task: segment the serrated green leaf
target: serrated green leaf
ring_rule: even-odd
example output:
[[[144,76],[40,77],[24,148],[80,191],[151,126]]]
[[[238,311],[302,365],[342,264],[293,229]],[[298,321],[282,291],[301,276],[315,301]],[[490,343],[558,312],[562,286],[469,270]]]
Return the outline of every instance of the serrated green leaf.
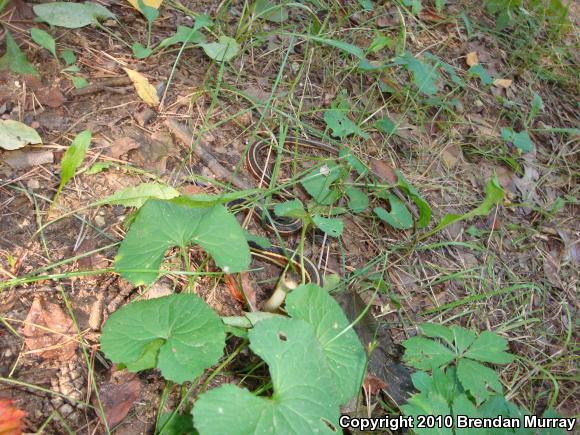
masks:
[[[341,167],[332,161],[329,161],[321,167],[314,169],[301,180],[301,184],[316,203],[323,205],[332,205],[340,196],[340,192],[331,189],[333,183],[342,177]]]
[[[157,48],[164,48],[175,44],[191,42],[195,44],[206,43],[205,36],[194,27],[192,28],[180,25],[178,26],[175,34],[165,39],[160,42]]]
[[[126,207],[133,207],[140,208],[147,200],[152,198],[168,200],[179,196],[179,192],[172,187],[156,182],[149,183],[143,183],[136,186],[123,189],[99,201],[98,204],[107,204],[122,205]]]
[[[104,7],[98,4],[89,2],[82,3],[64,2],[51,2],[33,6],[33,10],[40,20],[54,26],[69,28],[73,29],[84,27],[109,18],[115,18],[114,14]]]
[[[433,323],[424,323],[419,326],[419,328],[423,335],[432,338],[440,338],[444,340],[451,348],[454,344],[454,337],[451,329],[442,325]]]
[[[38,28],[32,28],[30,31],[32,40],[41,46],[46,49],[57,59],[56,48],[56,44],[54,38],[50,34],[43,30]]]
[[[454,326],[450,328],[454,338],[454,344],[456,351],[459,355],[463,354],[472,344],[476,339],[476,334],[472,331],[470,331],[462,327],[458,326]]]
[[[38,144],[43,142],[36,130],[18,121],[12,120],[0,120],[0,148],[7,150],[15,150],[23,147],[28,144]]]
[[[342,234],[344,225],[342,220],[337,218],[326,218],[319,215],[315,214],[312,218],[314,225],[329,236],[334,237],[340,237]]]
[[[345,192],[349,199],[348,204],[349,209],[355,213],[360,213],[368,208],[369,202],[368,196],[362,191],[355,187],[349,186],[351,187],[346,188]]]
[[[0,70],[9,70],[17,74],[28,74],[40,77],[40,74],[28,60],[26,56],[20,49],[16,43],[10,32],[7,29],[5,35],[6,50],[5,54],[0,59]]]
[[[440,75],[437,70],[436,66],[421,61],[408,52],[399,57],[396,62],[397,64],[405,65],[411,74],[414,82],[417,87],[419,92],[430,96],[436,94],[438,90],[437,83],[440,79]]]
[[[433,370],[433,377],[432,390],[442,396],[448,404],[452,403],[455,397],[463,391],[461,385],[457,379],[455,367],[451,366],[444,370],[440,368]]]
[[[143,59],[149,57],[153,52],[153,50],[149,48],[145,47],[141,44],[141,43],[137,42],[131,46],[133,54],[137,59]]]
[[[420,337],[413,337],[402,342],[406,350],[404,356],[404,360],[410,365],[420,370],[432,370],[447,364],[455,359],[456,354],[447,347],[436,341]]]
[[[468,358],[474,359],[479,361],[497,364],[507,364],[512,362],[514,358],[511,354],[507,353],[508,345],[505,339],[489,331],[484,331],[477,338],[465,353],[464,356]]]
[[[232,38],[225,36],[220,36],[217,42],[200,44],[207,56],[214,60],[220,62],[229,61],[235,57],[239,53],[240,47],[236,40]]]
[[[185,247],[190,244],[198,244],[212,256],[216,264],[227,273],[239,272],[247,268],[250,262],[250,251],[243,232],[237,220],[221,205],[203,208],[193,208],[181,206],[171,202],[151,199],[143,206],[122,243],[115,261],[115,270],[128,280],[137,285],[152,283],[157,277],[165,252],[172,246]]]
[[[469,392],[475,398],[478,405],[485,401],[491,394],[491,390],[501,394],[503,390],[502,386],[495,371],[475,361],[465,358],[460,358],[457,364],[457,376],[464,389]]]
[[[223,354],[225,343],[225,334],[223,324],[218,315],[197,296],[192,294],[179,294],[149,300],[129,303],[111,315],[104,326],[101,341],[101,348],[107,357],[116,363],[122,363],[129,365],[140,360],[143,369],[146,365],[143,356],[147,354],[151,359],[151,351],[159,349],[155,359],[155,365],[166,379],[179,383],[192,381],[202,374],[204,370],[216,363]]]
[[[382,220],[397,229],[408,229],[413,227],[413,219],[411,214],[404,203],[395,195],[388,193],[388,200],[390,204],[391,211],[389,212],[382,207],[378,207],[374,209],[375,214]]]
[[[61,179],[59,187],[59,190],[74,176],[76,171],[82,163],[90,144],[92,136],[91,131],[85,130],[77,135],[64,154],[61,163]]]
[[[425,228],[430,222],[432,213],[431,207],[429,205],[423,198],[419,193],[415,187],[409,183],[400,171],[396,168],[395,172],[397,176],[397,183],[399,187],[402,191],[408,195],[415,204],[419,210],[419,218],[416,223],[416,228],[419,229]]]
[[[303,320],[284,318],[274,318],[261,321],[249,332],[250,348],[268,364],[274,392],[271,398],[256,396],[247,390],[230,384],[223,385],[201,395],[195,403],[193,410],[194,424],[200,434],[240,434],[271,433],[275,427],[275,433],[322,434],[336,434],[329,427],[327,422],[338,428],[339,404],[332,375],[323,349],[313,327]]]
[[[415,388],[420,392],[425,393],[432,389],[433,383],[433,378],[425,372],[421,371],[415,371],[411,376],[412,381]]]
[[[467,397],[465,394],[459,394],[454,400],[452,406],[452,411],[454,416],[455,426],[455,435],[483,435],[487,433],[486,429],[478,428],[463,428],[457,427],[457,416],[466,416],[470,418],[482,418],[479,412],[471,401]]]
[[[431,391],[432,392],[416,394],[411,397],[405,405],[401,406],[401,410],[407,415],[415,416],[415,423],[418,416],[433,415],[450,415],[450,410],[448,405],[444,398],[435,392]],[[416,427],[412,430],[419,435],[452,435],[452,430],[448,428],[422,428]]]

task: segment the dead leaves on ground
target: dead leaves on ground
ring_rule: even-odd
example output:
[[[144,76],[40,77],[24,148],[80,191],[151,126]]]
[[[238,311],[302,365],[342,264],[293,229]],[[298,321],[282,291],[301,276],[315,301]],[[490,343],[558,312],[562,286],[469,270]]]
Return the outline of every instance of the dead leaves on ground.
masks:
[[[113,428],[121,422],[126,417],[136,400],[139,398],[141,390],[141,382],[136,374],[130,373],[126,370],[118,371],[113,370],[109,382],[103,383],[100,388],[99,395],[102,405],[105,419],[109,428]]]
[[[22,432],[22,419],[26,414],[26,413],[17,408],[11,400],[7,399],[0,399],[0,435],[20,435]]]
[[[153,107],[159,106],[160,102],[156,88],[152,85],[151,85],[146,77],[140,73],[134,70],[127,68],[123,68],[133,83],[138,95],[144,102]]]
[[[26,346],[30,353],[34,354],[46,359],[61,361],[67,361],[74,358],[78,343],[74,326],[72,319],[62,310],[60,306],[44,300],[37,296],[34,300],[27,316],[21,332],[24,337]]]

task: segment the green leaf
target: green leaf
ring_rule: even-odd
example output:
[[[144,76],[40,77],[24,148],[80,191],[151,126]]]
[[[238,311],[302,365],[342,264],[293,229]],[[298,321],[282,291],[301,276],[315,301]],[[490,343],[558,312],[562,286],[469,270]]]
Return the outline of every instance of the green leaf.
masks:
[[[277,23],[282,23],[288,19],[288,12],[287,7],[283,4],[275,3],[269,0],[256,0],[254,12],[256,17],[263,18],[269,21]]]
[[[50,2],[33,6],[33,10],[40,20],[54,26],[69,28],[73,29],[87,26],[111,18],[115,18],[114,14],[104,7],[98,4],[89,2],[82,3],[64,2]]]
[[[146,19],[149,24],[153,23],[158,17],[160,13],[158,9],[154,7],[149,6],[145,4],[143,0],[138,0],[138,9],[143,15]]]
[[[375,53],[385,48],[392,48],[395,43],[393,39],[386,35],[380,34],[375,37],[368,48],[368,52]]]
[[[143,183],[136,186],[123,189],[97,202],[99,205],[104,204],[122,205],[126,207],[133,207],[140,208],[149,198],[163,199],[168,200],[179,196],[179,192],[172,187],[156,182],[149,183]]]
[[[534,147],[534,144],[531,140],[527,131],[516,132],[511,128],[501,128],[501,134],[502,138],[507,142],[511,142],[516,147],[525,153],[533,151]]]
[[[115,163],[109,161],[106,161],[102,162],[97,162],[95,163],[88,169],[85,172],[86,175],[93,175],[102,172],[102,171],[115,166]]]
[[[223,354],[225,343],[225,334],[223,324],[218,315],[197,296],[193,294],[178,294],[149,300],[130,303],[112,314],[104,326],[101,341],[101,348],[105,355],[115,363],[122,363],[128,366],[137,361],[143,361],[143,356],[148,355],[149,367],[143,364],[141,369],[157,367],[166,379],[179,383],[195,380],[208,368],[215,364]]]
[[[437,83],[440,78],[440,75],[437,71],[436,66],[422,62],[407,51],[405,54],[399,57],[395,62],[399,64],[405,65],[411,74],[414,82],[418,89],[418,91],[426,95],[433,95],[438,92]]]
[[[271,243],[267,237],[266,237],[255,235],[251,233],[244,229],[244,235],[246,239],[248,242],[252,242],[257,245],[261,248],[263,249],[267,249],[271,247]]]
[[[77,135],[64,154],[61,163],[61,179],[59,187],[59,190],[74,176],[76,171],[81,164],[90,145],[92,135],[90,131],[86,130]]]
[[[89,85],[89,83],[85,78],[78,76],[74,76],[70,78],[73,84],[76,89],[81,89]]]
[[[339,150],[339,158],[347,162],[349,166],[353,169],[361,176],[367,175],[369,171],[365,164],[349,149],[344,147]]]
[[[452,410],[453,412],[455,425],[457,426],[457,416],[466,416],[470,418],[482,418],[479,412],[471,401],[467,397],[465,394],[459,394],[454,400],[452,406]],[[456,427],[455,432],[456,435],[483,435],[487,433],[486,429],[478,428],[460,428]]]
[[[434,338],[442,338],[451,348],[454,344],[454,337],[453,333],[450,328],[444,326],[440,324],[430,323],[424,323],[419,326],[421,333],[427,337]]]
[[[218,204],[226,204],[230,202],[241,198],[245,198],[256,193],[260,192],[260,189],[248,189],[248,190],[223,193],[219,195],[199,194],[187,195],[183,195],[171,201],[175,204],[191,207],[207,207]]]
[[[351,186],[345,189],[345,192],[349,199],[348,204],[349,209],[355,213],[360,213],[368,208],[369,202],[368,196],[362,191],[360,189]]]
[[[508,345],[505,339],[489,331],[484,331],[476,339],[464,355],[465,357],[477,360],[483,362],[498,364],[507,364],[512,362],[514,358],[511,354],[507,353]]]
[[[471,331],[459,326],[454,326],[450,328],[454,338],[454,344],[457,354],[460,355],[462,354],[473,344],[476,339],[476,334],[472,331]]]
[[[315,214],[312,218],[314,225],[329,236],[334,237],[341,237],[343,230],[343,223],[341,219],[335,218],[326,218],[319,215]]]
[[[419,229],[426,227],[430,223],[432,212],[431,208],[428,203],[424,200],[415,187],[408,182],[400,171],[397,168],[395,171],[397,175],[397,183],[400,189],[409,196],[419,209],[419,218],[416,224],[416,228]]]
[[[526,124],[529,126],[533,121],[535,118],[544,107],[543,101],[540,95],[532,90],[533,99],[532,97],[532,102],[529,114],[527,120]]]
[[[401,410],[407,415],[410,415],[415,417],[414,421],[416,422],[418,416],[433,415],[450,415],[450,410],[447,403],[443,397],[435,392],[431,391],[427,393],[414,394],[405,405],[401,406]],[[412,430],[419,435],[425,434],[430,435],[434,434],[447,435],[452,435],[452,430],[448,428],[420,428],[416,427]]]
[[[155,433],[165,435],[192,435],[197,433],[194,428],[191,416],[186,414],[170,413],[162,413],[159,418],[159,421]]]
[[[76,61],[76,57],[75,53],[71,50],[64,50],[60,52],[61,59],[62,58],[63,59],[66,65],[73,65]]]
[[[239,53],[240,47],[236,40],[232,38],[225,36],[221,36],[218,38],[218,42],[200,44],[203,49],[208,57],[219,62],[229,61],[235,57]]]
[[[141,43],[137,42],[131,46],[133,53],[134,56],[138,59],[143,59],[149,57],[153,52],[153,50],[149,48],[145,47],[141,44]]]
[[[495,371],[479,363],[466,358],[460,358],[457,364],[457,376],[464,389],[470,392],[475,399],[478,405],[487,399],[491,394],[490,390],[501,394],[503,390],[502,386]]]
[[[342,177],[341,167],[332,161],[328,161],[326,164],[319,168],[315,168],[302,179],[301,183],[304,188],[316,203],[323,205],[332,205],[340,196],[340,192],[330,189],[333,183]]]
[[[397,130],[397,125],[389,118],[385,116],[386,117],[384,117],[380,119],[374,124],[377,129],[378,130],[385,134],[390,135],[395,134]]]
[[[181,43],[186,43],[191,42],[195,44],[205,43],[206,41],[205,36],[194,27],[192,28],[180,25],[178,26],[175,34],[165,39],[160,42],[157,48],[164,48],[173,45]]]
[[[5,35],[6,50],[5,54],[0,59],[0,70],[9,70],[17,74],[28,74],[40,77],[40,74],[28,60],[26,56],[20,49],[13,38],[10,32],[7,29]]]
[[[326,38],[310,35],[300,35],[307,39],[315,41],[323,44],[328,45],[346,52],[353,55],[359,59],[364,60],[364,51],[360,47],[338,40]]]
[[[32,28],[30,31],[32,40],[41,46],[46,49],[57,59],[56,49],[56,45],[55,41],[51,35],[45,31],[38,28]]]
[[[193,408],[194,424],[200,434],[245,434],[272,433],[289,434],[337,434],[328,426],[328,422],[338,429],[339,405],[334,386],[332,373],[329,368],[325,353],[313,327],[303,320],[284,318],[274,318],[261,321],[249,332],[250,348],[268,364],[274,392],[271,398],[257,396],[245,389],[229,384],[220,386],[200,395]]]
[[[115,270],[128,280],[137,285],[152,283],[157,277],[165,252],[171,247],[176,246],[184,248],[191,243],[198,244],[212,256],[216,264],[227,273],[235,273],[246,269],[250,262],[250,251],[243,232],[237,220],[221,205],[203,208],[193,208],[181,206],[170,202],[152,199],[144,204],[121,245],[115,261]]]
[[[337,107],[325,110],[324,119],[327,125],[332,131],[333,136],[343,139],[352,134],[357,134],[365,139],[369,139],[369,135],[363,131],[352,121],[348,118],[347,114],[348,110]]]
[[[314,329],[317,337],[323,349],[333,379],[332,384],[336,386],[340,404],[345,404],[358,393],[362,382],[366,365],[365,351],[349,321],[337,302],[326,292],[314,284],[300,285],[287,296],[286,309],[292,318],[307,321]]]
[[[294,199],[281,203],[276,204],[274,208],[274,212],[277,216],[282,217],[292,217],[302,219],[307,219],[309,216],[304,207],[302,202],[298,199]]]
[[[378,207],[374,209],[375,214],[382,220],[397,229],[408,229],[413,227],[413,218],[406,206],[396,195],[389,193],[387,198],[390,204],[391,211],[389,212],[382,207]]]
[[[478,77],[484,85],[491,85],[493,84],[493,80],[492,78],[480,63],[475,65],[471,66],[468,72],[470,75]]]
[[[447,364],[456,358],[456,354],[447,347],[436,341],[420,337],[412,337],[402,343],[406,350],[404,356],[404,360],[410,365],[420,370],[432,370]]]
[[[42,143],[42,139],[38,134],[36,130],[18,121],[12,120],[0,120],[0,148],[7,150],[15,150],[23,147],[28,144],[37,144]]]

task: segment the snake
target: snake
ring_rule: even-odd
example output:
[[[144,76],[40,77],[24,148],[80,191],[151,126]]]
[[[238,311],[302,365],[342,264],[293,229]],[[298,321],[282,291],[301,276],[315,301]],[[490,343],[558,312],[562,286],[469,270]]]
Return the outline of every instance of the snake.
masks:
[[[303,276],[306,283],[313,283],[322,287],[324,283],[322,275],[316,265],[309,259],[301,256],[299,252],[286,249],[277,246],[263,247],[252,241],[248,241],[252,256],[281,267],[289,267]],[[271,180],[271,171],[264,164],[264,159],[259,156],[265,151],[276,153],[268,140],[260,140],[251,145],[246,156],[246,165],[249,171],[259,182],[259,187],[269,186]],[[287,236],[297,233],[303,226],[302,221],[297,219],[272,217],[271,224],[265,224],[283,236]],[[324,151],[334,156],[338,155],[337,149],[324,143],[298,136],[292,139],[288,138],[284,141],[284,146],[295,146],[315,149]],[[294,288],[298,284],[294,276],[286,275],[283,285],[289,289]],[[246,202],[245,198],[229,202],[230,207]],[[293,195],[283,188],[280,192],[281,197],[289,198]],[[254,217],[258,217],[262,214],[259,207],[252,212]]]

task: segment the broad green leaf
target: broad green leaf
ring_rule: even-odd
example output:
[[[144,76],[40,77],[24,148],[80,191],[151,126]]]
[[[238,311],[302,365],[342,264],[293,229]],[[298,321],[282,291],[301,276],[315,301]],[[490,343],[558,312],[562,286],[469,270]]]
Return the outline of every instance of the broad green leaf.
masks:
[[[461,394],[455,398],[452,405],[452,410],[453,412],[455,425],[457,426],[458,416],[472,418],[481,418],[481,415],[474,405],[467,397],[465,394]],[[463,428],[455,427],[455,435],[483,435],[487,433],[486,429],[480,428]]]
[[[455,367],[451,366],[445,370],[438,368],[433,370],[432,383],[432,390],[442,396],[448,404],[452,403],[454,398],[462,391],[461,385],[457,379]]]
[[[402,342],[406,350],[404,356],[404,360],[411,366],[421,370],[432,370],[447,364],[456,358],[456,354],[447,347],[436,341],[420,337],[413,337]]]
[[[375,53],[385,48],[392,48],[396,42],[392,38],[386,35],[380,34],[375,37],[368,48],[368,52]]]
[[[464,355],[465,357],[477,360],[483,362],[498,364],[507,364],[512,362],[514,358],[511,354],[507,353],[508,345],[505,339],[489,331],[484,331],[476,339]]]
[[[358,393],[362,382],[366,365],[366,357],[364,349],[349,321],[337,302],[325,291],[313,284],[300,285],[287,296],[286,309],[292,318],[306,321],[314,328],[317,338],[323,349],[333,379],[332,384],[336,386],[340,404],[345,404]]]
[[[126,305],[111,315],[104,326],[101,341],[101,348],[107,357],[116,363],[122,363],[130,367],[132,363],[139,361],[149,363],[149,367],[143,363],[139,369],[157,367],[166,379],[179,383],[195,380],[208,368],[215,364],[223,354],[225,343],[225,334],[223,324],[217,314],[200,298],[193,294],[177,294],[145,301],[133,302]]]
[[[337,107],[325,110],[324,115],[324,119],[327,125],[332,131],[333,136],[343,139],[352,134],[356,134],[368,140],[368,134],[363,131],[352,121],[348,118],[346,110]]]
[[[165,252],[171,247],[176,246],[184,248],[190,244],[198,244],[212,256],[217,266],[227,273],[235,273],[246,269],[250,262],[250,252],[242,230],[237,220],[221,205],[203,208],[193,208],[181,206],[171,202],[152,199],[144,204],[121,245],[115,260],[115,270],[128,280],[137,285],[152,283],[157,277]]]
[[[410,229],[413,225],[413,219],[411,214],[404,203],[395,195],[388,193],[388,200],[390,204],[391,211],[389,212],[382,207],[378,207],[374,209],[375,214],[382,220],[397,229]]]
[[[369,202],[368,196],[362,191],[355,187],[349,186],[351,187],[346,188],[345,192],[349,199],[348,204],[349,209],[355,213],[360,213],[368,208]]]
[[[412,381],[415,388],[420,392],[425,393],[432,389],[433,383],[433,378],[425,372],[421,371],[415,371],[411,376]]]
[[[219,62],[229,61],[235,57],[239,53],[240,47],[236,40],[232,38],[225,36],[220,36],[217,42],[200,44],[204,51],[208,57]]]
[[[358,0],[358,2],[365,11],[372,11],[374,6],[373,1],[371,0]]]
[[[557,428],[549,428],[545,429],[541,429],[539,432],[539,435],[565,435],[566,433],[563,429]],[[553,408],[550,408],[545,410],[542,416],[543,418],[558,419],[563,417],[557,413]]]
[[[432,213],[431,208],[428,203],[424,200],[415,187],[408,182],[400,171],[397,168],[395,171],[397,175],[397,182],[400,189],[409,196],[419,209],[419,218],[416,223],[416,228],[419,229],[426,227],[430,222]]]
[[[397,59],[396,63],[405,65],[411,74],[414,82],[418,89],[418,91],[426,95],[433,95],[438,92],[437,83],[440,78],[440,75],[437,71],[436,66],[421,61],[408,52],[405,53]]]
[[[40,75],[34,67],[28,60],[25,54],[20,49],[13,38],[10,32],[7,29],[5,35],[6,50],[5,54],[0,59],[0,70],[9,70],[17,74],[30,74],[39,77]]]
[[[193,435],[197,434],[193,426],[191,415],[175,413],[162,413],[159,418],[159,420],[155,434],[166,435]]]
[[[493,84],[493,80],[492,78],[480,63],[475,65],[471,66],[468,72],[470,75],[478,77],[484,85],[491,85]]]
[[[163,0],[128,0],[128,1],[133,7],[141,12],[141,8],[144,4],[147,7],[153,8],[155,9],[159,9]]]
[[[18,121],[12,120],[0,120],[0,148],[7,150],[15,150],[23,147],[28,144],[38,144],[43,142],[36,130]]]
[[[325,352],[312,326],[303,320],[284,318],[274,318],[261,321],[249,332],[250,348],[268,364],[273,388],[272,398],[257,396],[245,389],[229,384],[220,386],[200,395],[193,408],[194,425],[200,434],[221,434],[225,435],[278,433],[283,434],[337,434],[328,426],[328,422],[338,429],[339,405],[333,375],[329,368]]]
[[[178,26],[175,34],[165,39],[160,42],[157,48],[164,48],[175,44],[191,42],[195,44],[204,43],[206,42],[205,36],[194,27],[194,28],[179,25],[181,26]]]
[[[361,176],[367,175],[369,171],[365,164],[355,155],[353,153],[349,148],[343,147],[339,152],[339,158],[347,162],[349,166],[353,169]]]
[[[271,243],[267,237],[266,237],[255,235],[251,233],[244,229],[244,235],[247,241],[257,245],[261,248],[263,249],[267,249],[271,247]]]
[[[475,397],[478,405],[487,399],[491,394],[491,390],[501,394],[503,390],[502,386],[495,371],[479,363],[466,358],[460,358],[457,363],[457,376],[462,385],[465,390],[469,391],[472,396]]]
[[[30,31],[32,40],[41,46],[46,49],[57,59],[56,49],[56,45],[55,41],[51,35],[45,31],[38,28],[32,28]]]
[[[477,409],[481,417],[486,418],[496,418],[497,416],[501,416],[509,418],[518,418],[522,421],[524,413],[514,404],[506,400],[503,395],[492,395]],[[505,434],[513,434],[515,430],[507,428],[503,429],[494,429],[494,435],[497,433],[502,435]],[[529,432],[523,432],[521,428],[520,430],[515,429],[518,434],[527,433],[531,433]],[[536,434],[532,430],[531,434]]]
[[[71,50],[64,50],[60,52],[61,59],[62,58],[63,59],[66,65],[73,65],[76,61],[76,57],[75,53]]]
[[[389,118],[385,116],[386,117],[384,117],[380,119],[374,124],[377,129],[383,133],[390,135],[395,134],[397,130],[397,125]]]
[[[444,398],[435,392],[431,391],[428,393],[422,393],[413,395],[404,406],[400,406],[405,415],[410,415],[415,417],[414,421],[417,422],[417,416],[434,415],[450,415],[450,410],[448,405]],[[452,430],[448,428],[418,428],[416,427],[412,430],[419,435],[433,435],[437,434],[442,435],[452,435]]]
[[[70,77],[73,84],[76,89],[81,89],[89,85],[89,83],[85,78],[77,76]]]
[[[269,0],[256,0],[254,12],[257,17],[263,18],[269,21],[277,23],[282,23],[288,19],[288,13],[287,6],[283,4],[277,2],[273,2]]]
[[[49,2],[33,6],[33,10],[40,20],[54,26],[76,29],[83,27],[111,18],[115,18],[114,14],[104,7],[98,4],[89,2],[82,3],[64,2]]]
[[[64,154],[61,163],[61,179],[59,187],[59,190],[74,176],[76,171],[81,164],[90,145],[92,135],[90,131],[86,130],[77,135]]]
[[[148,57],[152,54],[153,50],[149,48],[145,47],[141,44],[141,43],[137,42],[131,46],[133,53],[134,56],[138,59],[143,59]]]
[[[444,326],[440,324],[430,323],[424,323],[420,325],[420,330],[422,333],[424,335],[431,338],[440,338],[444,340],[451,348],[454,344],[454,338],[453,333],[450,328]]]
[[[217,195],[202,194],[184,195],[171,201],[175,204],[193,207],[207,207],[218,204],[227,204],[233,201],[248,197],[261,191],[258,189],[248,189],[250,190],[228,192]]]
[[[501,134],[502,138],[507,142],[511,142],[516,147],[525,153],[533,151],[534,147],[534,144],[531,140],[527,131],[516,132],[511,128],[501,128]]]
[[[344,225],[342,220],[337,218],[326,218],[319,215],[315,214],[312,218],[314,225],[329,236],[334,237],[340,237],[342,234]]]
[[[285,201],[286,202],[276,204],[274,208],[274,212],[277,216],[282,217],[292,217],[302,219],[307,219],[309,216],[304,207],[302,202],[298,198],[293,200]]]
[[[332,184],[336,181],[341,178],[342,174],[341,167],[332,161],[329,161],[321,167],[314,169],[301,180],[301,184],[308,193],[318,204],[325,205],[332,205],[340,196],[340,192],[331,189]]]
[[[172,187],[156,182],[149,183],[143,183],[136,186],[123,189],[99,201],[98,204],[107,204],[122,205],[126,207],[133,207],[140,208],[149,198],[163,199],[167,200],[179,196],[179,192]]]
[[[156,4],[158,1],[154,1],[152,5],[147,3],[151,3],[151,0],[144,1],[142,0],[137,0],[138,5],[138,9],[143,15],[146,19],[149,25],[155,21],[159,16],[160,13],[158,9],[160,4]]]
[[[476,339],[476,334],[472,331],[471,331],[459,326],[454,326],[450,328],[450,329],[454,337],[454,344],[457,354],[460,355],[464,353],[472,344]]]

